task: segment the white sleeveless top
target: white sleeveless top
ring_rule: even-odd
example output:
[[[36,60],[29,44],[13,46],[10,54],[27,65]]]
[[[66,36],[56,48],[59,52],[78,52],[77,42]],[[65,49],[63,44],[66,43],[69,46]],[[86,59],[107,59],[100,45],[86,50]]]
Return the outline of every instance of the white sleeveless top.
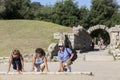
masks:
[[[35,60],[35,64],[40,64],[44,63],[44,56],[43,56],[38,59],[37,57]]]

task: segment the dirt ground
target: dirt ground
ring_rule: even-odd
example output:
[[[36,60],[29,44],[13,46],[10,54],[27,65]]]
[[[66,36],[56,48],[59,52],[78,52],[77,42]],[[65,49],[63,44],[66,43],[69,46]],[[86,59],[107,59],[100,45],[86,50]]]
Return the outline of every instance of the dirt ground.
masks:
[[[99,61],[100,62],[92,61],[80,61],[78,60],[74,62],[72,66],[72,72],[91,72],[95,75],[91,76],[87,75],[77,75],[73,74],[72,76],[72,74],[68,75],[52,75],[46,74],[48,75],[42,74],[44,75],[32,74],[14,74],[2,75],[1,73],[0,78],[0,80],[39,80],[37,79],[42,80],[120,80],[120,61],[101,62]],[[49,68],[50,71],[52,72],[56,72],[58,67],[58,62],[48,62]],[[3,72],[7,72],[7,70],[8,64],[0,64],[0,71]],[[25,69],[28,73],[31,69],[31,63],[25,63]]]

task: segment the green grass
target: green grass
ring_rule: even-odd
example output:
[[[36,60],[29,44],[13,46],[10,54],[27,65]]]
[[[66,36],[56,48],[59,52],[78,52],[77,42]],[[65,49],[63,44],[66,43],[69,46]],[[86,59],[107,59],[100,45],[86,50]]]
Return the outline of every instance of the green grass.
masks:
[[[48,22],[41,21],[29,20],[0,20],[0,56],[8,56],[11,52],[12,50],[16,48],[20,50],[22,54],[29,54],[33,53],[36,48],[39,47],[44,48],[42,49],[47,50],[48,47],[50,43],[52,43],[54,41],[53,38],[53,34],[56,32],[68,32],[73,30],[70,28],[55,24]]]

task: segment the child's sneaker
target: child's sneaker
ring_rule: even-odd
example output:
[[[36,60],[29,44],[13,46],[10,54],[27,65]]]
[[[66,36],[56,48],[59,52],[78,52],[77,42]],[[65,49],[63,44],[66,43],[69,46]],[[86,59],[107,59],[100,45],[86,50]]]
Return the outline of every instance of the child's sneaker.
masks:
[[[34,71],[37,72],[37,68],[35,66]]]

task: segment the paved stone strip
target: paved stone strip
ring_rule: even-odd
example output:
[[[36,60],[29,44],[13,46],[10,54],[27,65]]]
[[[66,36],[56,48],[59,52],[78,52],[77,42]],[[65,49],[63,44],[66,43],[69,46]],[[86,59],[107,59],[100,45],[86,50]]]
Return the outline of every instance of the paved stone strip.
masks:
[[[100,55],[85,55],[85,61],[114,61],[114,60],[113,56],[106,56],[102,55],[104,56]]]
[[[27,75],[32,75],[30,74],[35,75],[39,75],[37,74],[44,75],[93,75],[93,73],[91,72],[19,72],[21,73],[15,72],[10,72],[8,73],[4,72],[0,72],[0,75],[20,75],[18,74]]]

